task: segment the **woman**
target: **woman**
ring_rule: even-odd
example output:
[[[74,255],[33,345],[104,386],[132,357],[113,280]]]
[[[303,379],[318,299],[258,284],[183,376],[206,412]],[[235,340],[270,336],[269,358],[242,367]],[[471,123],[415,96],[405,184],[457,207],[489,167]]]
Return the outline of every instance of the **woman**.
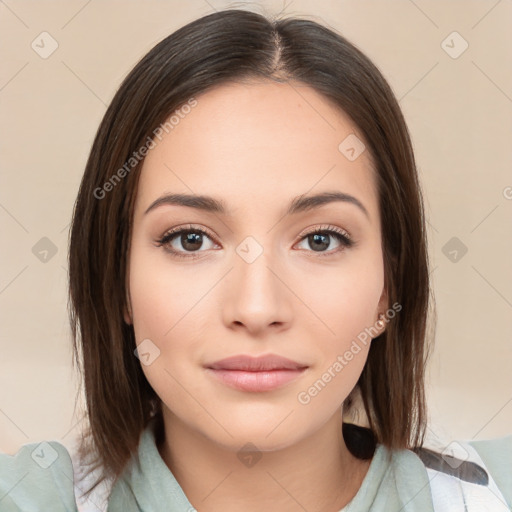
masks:
[[[70,311],[76,362],[83,375],[90,426],[82,442],[80,467],[87,467],[93,484],[107,483],[108,510],[251,511],[460,510],[475,502],[475,510],[508,510],[512,502],[512,436],[492,441],[454,444],[436,453],[423,447],[427,422],[424,376],[430,346],[427,325],[430,291],[422,199],[407,127],[390,87],[370,60],[341,36],[315,22],[297,19],[271,21],[249,11],[229,10],[203,17],[178,30],[153,48],[125,79],[107,111],[95,138],[75,206],[69,251]],[[55,442],[23,446],[15,459],[3,455],[0,483],[4,510],[75,510],[72,463],[63,445]],[[367,419],[351,421],[363,409]]]

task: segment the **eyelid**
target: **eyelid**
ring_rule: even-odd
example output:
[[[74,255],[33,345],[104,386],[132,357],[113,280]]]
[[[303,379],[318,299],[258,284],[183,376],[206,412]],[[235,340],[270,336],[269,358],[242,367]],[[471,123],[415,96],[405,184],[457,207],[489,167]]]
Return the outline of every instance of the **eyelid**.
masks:
[[[332,225],[328,224],[323,225],[310,227],[304,229],[297,237],[296,241],[300,241],[304,237],[319,231],[334,231],[345,236],[347,239],[352,240],[352,237],[349,232],[344,229],[337,226]],[[197,225],[189,224],[187,225],[179,226],[166,230],[160,238],[166,237],[171,234],[177,233],[184,230],[198,231],[207,234],[211,238],[217,238],[217,235],[212,232],[206,228]]]
[[[352,241],[352,237],[349,232],[344,229],[337,226],[332,225],[328,224],[317,226],[311,228],[307,228],[298,236],[298,240],[300,240],[304,237],[317,232],[333,231],[345,236],[348,239]]]
[[[190,224],[182,225],[171,228],[165,231],[161,238],[166,237],[169,235],[178,233],[182,231],[195,231],[200,232],[208,236],[213,239],[217,238],[217,235],[207,228],[198,225]]]

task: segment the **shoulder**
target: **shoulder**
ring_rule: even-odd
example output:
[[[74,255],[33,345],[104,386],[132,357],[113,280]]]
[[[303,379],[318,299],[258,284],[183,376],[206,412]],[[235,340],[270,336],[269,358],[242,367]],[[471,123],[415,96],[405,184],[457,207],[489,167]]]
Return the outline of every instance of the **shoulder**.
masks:
[[[493,506],[492,510],[508,512],[512,504],[512,435],[507,437],[482,441],[454,441],[443,447],[436,450],[424,447],[415,450],[415,454],[420,458],[424,465],[429,478],[434,510],[452,510],[457,502],[463,511],[466,503],[485,503]]]
[[[472,441],[468,441],[468,443],[475,448],[483,459],[491,465],[496,465],[497,467],[506,466],[510,474],[512,458],[512,435],[507,436],[493,439],[491,439]]]
[[[476,450],[503,494],[510,508],[512,508],[512,435],[493,439],[474,441],[467,442]]]
[[[44,441],[39,443],[31,443],[21,446],[14,455],[0,454],[0,509],[4,512],[11,512],[22,510],[52,510],[52,512],[76,512],[77,508],[74,493],[74,476],[72,463],[70,455],[65,446],[56,441]]]

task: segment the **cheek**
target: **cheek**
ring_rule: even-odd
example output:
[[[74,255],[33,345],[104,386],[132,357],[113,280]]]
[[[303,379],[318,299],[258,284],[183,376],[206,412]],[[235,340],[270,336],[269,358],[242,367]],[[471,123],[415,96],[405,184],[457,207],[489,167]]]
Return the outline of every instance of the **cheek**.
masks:
[[[308,383],[314,386],[309,395],[308,389],[302,389],[307,395],[305,401],[321,392],[322,396],[315,400],[316,406],[321,404],[341,402],[356,383],[364,367],[372,339],[376,331],[371,330],[377,319],[377,310],[383,289],[384,279],[382,259],[378,251],[355,254],[330,272],[307,273],[308,277],[302,280],[303,287],[298,295],[307,298],[307,306],[314,315],[308,311],[299,321],[298,330],[302,332],[305,339],[315,340],[314,348],[318,356],[318,362],[314,374]]]
[[[189,393],[195,393],[194,382],[187,378],[186,367],[183,363],[199,348],[200,335],[194,331],[196,324],[193,320],[194,310],[192,300],[194,295],[181,281],[179,275],[172,275],[168,268],[165,276],[156,265],[145,266],[141,258],[134,258],[134,264],[138,260],[139,266],[134,267],[145,271],[134,271],[130,278],[130,289],[133,325],[137,345],[145,349],[140,351],[141,368],[148,382],[163,402],[167,404],[180,403],[185,400],[180,382],[184,384]],[[147,351],[152,357],[147,365],[143,355]]]
[[[317,357],[317,362],[309,378],[304,382],[296,396],[296,400],[302,413],[315,417],[326,417],[336,412],[356,384],[365,365],[372,340],[372,336],[368,329],[374,325],[376,309],[382,292],[382,279],[378,263],[374,266],[351,266],[352,272],[331,274],[330,279],[316,280],[319,285],[309,297],[312,310],[320,312],[322,323],[306,319],[299,326],[305,337],[316,341],[314,345]]]
[[[367,255],[353,255],[337,267],[327,271],[323,269],[314,273],[305,273],[306,277],[301,279],[303,286],[298,295],[305,298],[304,302],[315,315],[309,314],[303,320],[305,326],[310,325],[315,327],[323,339],[332,343],[325,343],[325,347],[329,349],[336,347],[340,350],[350,340],[355,337],[366,328],[373,326],[376,320],[378,304],[383,290],[384,277],[382,261],[377,252]]]
[[[133,325],[137,345],[144,342],[156,356],[150,365],[141,365],[147,379],[158,394],[161,389],[165,389],[167,394],[173,394],[176,386],[173,376],[181,382],[187,379],[184,361],[198,361],[201,356],[201,349],[208,338],[204,330],[204,318],[210,297],[208,293],[215,281],[212,276],[200,274],[193,266],[175,265],[153,247],[136,247],[132,251],[130,259],[130,297]]]
[[[198,272],[191,266],[173,264],[163,253],[163,249],[139,246],[134,248],[131,254],[130,277],[130,295],[133,317],[133,323],[137,342],[144,338],[148,338],[165,341],[176,337],[176,332],[191,324],[190,320],[193,316],[195,307],[211,286],[208,279],[198,279]],[[188,330],[190,337],[194,334]]]

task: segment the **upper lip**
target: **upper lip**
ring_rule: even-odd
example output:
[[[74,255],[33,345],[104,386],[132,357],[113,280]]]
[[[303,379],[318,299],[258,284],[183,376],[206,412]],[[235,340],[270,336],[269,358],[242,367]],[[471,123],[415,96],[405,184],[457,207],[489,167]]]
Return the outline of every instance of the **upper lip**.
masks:
[[[238,355],[223,359],[210,364],[206,365],[207,368],[218,370],[222,369],[227,370],[254,371],[287,370],[294,370],[303,369],[308,366],[281,356],[271,354],[262,356],[255,357],[244,355]]]

